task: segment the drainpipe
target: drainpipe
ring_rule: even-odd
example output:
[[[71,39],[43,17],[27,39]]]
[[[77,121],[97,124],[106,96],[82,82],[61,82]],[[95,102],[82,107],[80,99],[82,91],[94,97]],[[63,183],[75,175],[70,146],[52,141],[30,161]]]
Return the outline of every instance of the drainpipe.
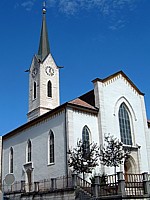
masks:
[[[68,118],[67,113],[67,109],[65,106],[65,146],[66,150],[65,148],[66,154],[66,158],[65,156],[66,162],[66,171],[67,183],[67,187],[68,185],[68,125],[67,120]]]

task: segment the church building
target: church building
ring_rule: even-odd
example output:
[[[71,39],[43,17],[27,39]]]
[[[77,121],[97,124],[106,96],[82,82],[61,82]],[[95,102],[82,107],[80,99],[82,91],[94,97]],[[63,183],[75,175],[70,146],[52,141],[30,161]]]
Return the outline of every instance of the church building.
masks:
[[[104,136],[109,133],[122,141],[125,147],[131,147],[131,152],[130,157],[126,163],[116,170],[128,173],[135,173],[150,172],[150,123],[147,119],[145,106],[144,95],[128,77],[123,71],[117,72],[103,79],[97,78],[93,80],[93,89],[82,95],[61,105],[60,104],[59,77],[59,68],[56,64],[51,53],[48,36],[48,32],[46,22],[46,9],[43,7],[42,20],[42,25],[38,53],[33,57],[29,72],[29,99],[28,122],[3,136],[2,151],[2,181],[8,173],[13,173],[16,181],[23,181],[28,184],[50,178],[68,176],[70,172],[68,165],[68,150],[76,147],[78,139],[87,140],[89,143],[94,142],[100,146],[104,141]],[[101,173],[112,174],[114,169],[105,167],[100,164],[97,168],[97,173]]]

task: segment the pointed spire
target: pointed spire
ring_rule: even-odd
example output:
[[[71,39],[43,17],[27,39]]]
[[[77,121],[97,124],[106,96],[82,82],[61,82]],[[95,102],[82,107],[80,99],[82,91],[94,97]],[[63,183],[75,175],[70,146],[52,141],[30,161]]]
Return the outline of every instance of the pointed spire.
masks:
[[[41,61],[43,61],[50,52],[49,42],[48,37],[48,33],[46,23],[46,14],[45,1],[43,4],[43,8],[42,13],[43,11],[42,21],[42,25],[40,39],[39,47],[38,52],[38,56]]]

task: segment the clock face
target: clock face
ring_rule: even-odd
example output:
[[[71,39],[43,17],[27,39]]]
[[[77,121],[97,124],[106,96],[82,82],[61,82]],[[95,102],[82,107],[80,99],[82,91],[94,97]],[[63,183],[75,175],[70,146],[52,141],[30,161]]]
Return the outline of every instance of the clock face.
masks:
[[[37,68],[33,68],[32,72],[32,76],[34,79],[37,74],[38,70]]]
[[[45,69],[45,70],[47,74],[48,75],[53,76],[54,74],[54,70],[51,66],[47,66]]]

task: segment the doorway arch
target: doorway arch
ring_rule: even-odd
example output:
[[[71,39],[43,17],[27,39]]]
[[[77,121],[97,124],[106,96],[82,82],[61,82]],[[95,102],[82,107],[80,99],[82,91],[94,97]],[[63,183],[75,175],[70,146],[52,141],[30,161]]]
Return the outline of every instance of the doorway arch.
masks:
[[[127,180],[127,175],[130,174],[136,174],[136,163],[132,156],[129,156],[129,158],[125,159],[124,164],[124,168],[125,180]]]

